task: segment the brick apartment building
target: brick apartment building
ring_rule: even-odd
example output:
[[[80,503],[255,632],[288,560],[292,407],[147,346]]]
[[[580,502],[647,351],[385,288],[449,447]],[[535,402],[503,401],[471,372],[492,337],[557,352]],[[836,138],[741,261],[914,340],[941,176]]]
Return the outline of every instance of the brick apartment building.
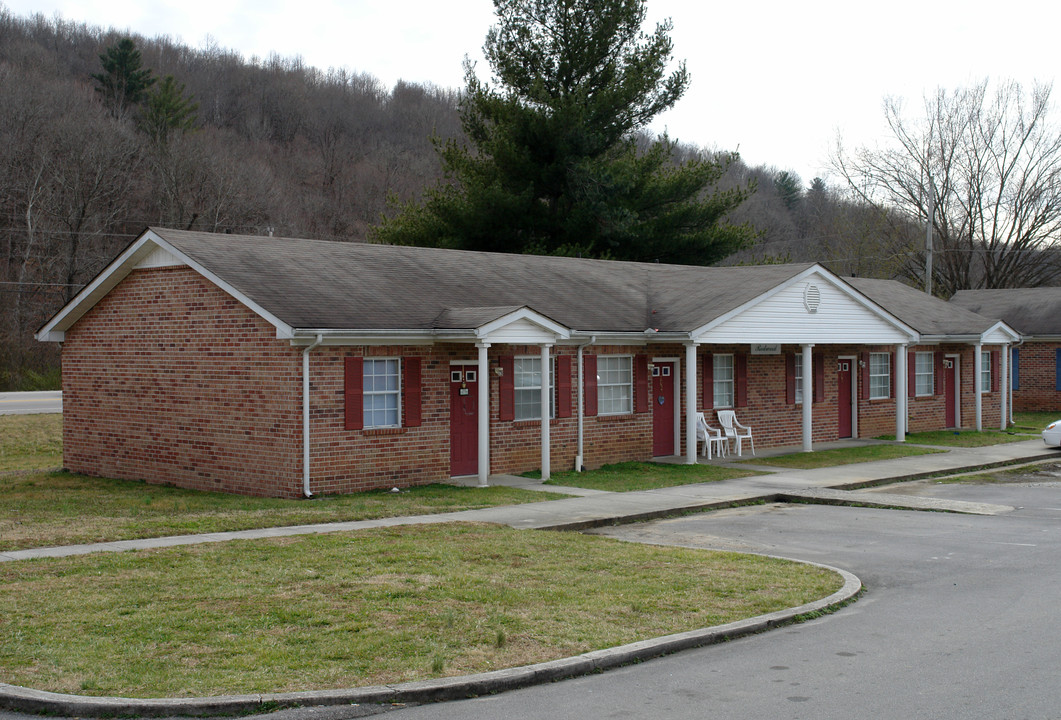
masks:
[[[819,442],[934,429],[1005,426],[1009,347],[1020,338],[1010,327],[892,281],[842,279],[818,264],[713,268],[530,256],[192,232],[149,228],[37,333],[38,340],[62,342],[65,466],[75,472],[255,495],[295,497],[422,484],[470,474],[486,485],[492,473],[578,468],[668,455],[697,462],[695,415],[730,408],[753,430],[756,447],[797,446],[809,451]]]
[[[959,291],[951,299],[951,303],[990,318],[1000,319],[1021,334],[1022,340],[1011,352],[1013,409],[1022,411],[1061,412],[1061,287],[1043,287],[1037,288],[974,290]]]

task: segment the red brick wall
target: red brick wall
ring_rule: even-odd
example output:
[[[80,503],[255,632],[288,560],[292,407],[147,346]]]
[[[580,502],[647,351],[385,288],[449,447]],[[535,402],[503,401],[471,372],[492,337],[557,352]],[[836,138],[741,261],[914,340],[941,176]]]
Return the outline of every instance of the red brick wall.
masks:
[[[1019,389],[1013,392],[1014,409],[1018,411],[1047,412],[1061,412],[1061,392],[1056,390],[1056,351],[1061,347],[1061,343],[1053,342],[1029,342],[1019,346]]]
[[[95,475],[257,495],[299,497],[302,491],[302,416],[301,349],[276,339],[273,327],[189,268],[136,270],[67,332],[63,349],[64,459],[69,470]],[[450,474],[450,363],[475,363],[478,356],[474,345],[452,345],[381,347],[318,347],[310,353],[311,403],[311,491],[317,495],[421,484],[446,479]],[[391,429],[345,430],[344,362],[348,356],[419,358],[421,366],[421,426]],[[752,426],[757,447],[798,446],[802,440],[802,406],[786,403],[786,357],[800,348],[783,345],[781,355],[748,355],[748,404],[734,409],[740,422]],[[490,372],[479,380],[489,382],[491,473],[520,473],[541,466],[541,422],[499,420],[499,357],[541,354],[537,346],[494,345],[489,352]],[[646,460],[652,457],[653,407],[650,385],[648,412],[584,418],[584,465],[590,468],[626,460]],[[695,382],[698,407],[717,425],[714,409],[704,407],[704,359],[711,353],[746,353],[747,346],[699,348],[697,377],[686,376],[684,347],[658,344],[646,346],[593,346],[585,354],[676,358],[681,381],[674,389],[684,423],[685,383]],[[815,361],[824,367],[824,399],[813,406],[814,442],[837,440],[837,360],[840,355],[861,358],[862,347],[815,347]],[[570,356],[572,415],[550,421],[551,468],[572,469],[577,451],[577,349],[559,346],[551,353]],[[871,437],[895,433],[895,399],[858,401],[858,436]],[[910,431],[943,428],[942,388],[932,398],[909,398]],[[961,353],[963,427],[974,425],[973,349],[964,345],[925,349]],[[1000,392],[984,394],[984,428],[998,427]],[[684,452],[685,432],[676,428]]]
[[[70,329],[63,345],[64,463],[72,471],[101,476],[247,494],[294,497],[299,493],[301,448],[300,351],[276,340],[273,327],[188,268],[135,270]]]

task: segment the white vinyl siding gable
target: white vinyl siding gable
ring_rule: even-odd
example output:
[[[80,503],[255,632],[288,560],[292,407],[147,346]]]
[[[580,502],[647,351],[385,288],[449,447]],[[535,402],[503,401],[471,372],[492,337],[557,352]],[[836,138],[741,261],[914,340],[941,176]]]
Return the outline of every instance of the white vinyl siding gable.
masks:
[[[749,306],[715,326],[709,326],[696,339],[701,342],[715,344],[775,344],[832,343],[897,344],[911,341],[909,333],[892,322],[891,316],[872,304],[867,305],[835,286],[829,278],[816,274],[810,274],[787,287]],[[815,313],[809,313],[804,303],[804,294],[808,283],[818,288],[821,297]]]

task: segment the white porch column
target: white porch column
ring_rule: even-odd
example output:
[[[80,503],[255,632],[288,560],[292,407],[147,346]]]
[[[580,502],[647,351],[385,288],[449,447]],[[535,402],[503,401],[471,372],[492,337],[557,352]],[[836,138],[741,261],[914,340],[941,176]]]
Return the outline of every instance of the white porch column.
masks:
[[[487,487],[490,467],[489,435],[490,408],[489,403],[491,378],[489,373],[488,360],[488,349],[491,343],[478,343],[478,360],[477,407],[478,411],[477,424],[477,449],[478,483],[480,487]]]
[[[813,344],[802,344],[802,351],[802,438],[802,452],[813,452],[812,434],[813,426],[813,380],[814,376],[812,355]]]
[[[895,364],[896,372],[895,384],[896,392],[896,441],[905,443],[905,438],[908,414],[908,357],[906,344],[898,344],[896,348],[896,360]]]
[[[974,346],[974,382],[976,430],[979,432],[983,430],[982,423],[982,344],[978,342]]]
[[[685,418],[686,442],[686,464],[697,464],[696,414],[697,410],[696,395],[697,361],[697,346],[694,342],[686,345],[685,372],[686,407]]]
[[[541,476],[543,481],[550,479],[550,344],[542,344],[541,349],[541,385],[540,394],[541,434]]]
[[[1001,394],[1000,421],[1000,429],[1004,431],[1007,429],[1008,409],[1008,396],[1011,383],[1009,368],[1010,345],[1003,343],[1001,355],[1000,381],[1002,385],[1000,388]]]

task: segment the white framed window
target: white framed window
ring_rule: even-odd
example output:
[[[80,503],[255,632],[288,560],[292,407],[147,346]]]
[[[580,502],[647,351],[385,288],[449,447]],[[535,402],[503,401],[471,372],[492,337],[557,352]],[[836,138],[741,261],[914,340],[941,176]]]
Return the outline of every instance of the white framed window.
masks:
[[[606,415],[630,414],[633,410],[633,387],[632,356],[597,356],[597,374],[598,414]]]
[[[540,420],[542,372],[541,357],[527,356],[523,357],[515,357],[513,362],[514,372],[514,417],[515,421],[534,420]],[[549,378],[550,418],[555,417],[555,358],[551,358]]]
[[[891,384],[890,371],[890,353],[870,353],[869,357],[870,391],[870,399],[883,399],[889,397]]]
[[[366,358],[363,363],[363,420],[365,428],[389,428],[400,427],[400,363],[398,358]]]
[[[992,386],[992,355],[991,351],[981,351],[981,393],[987,393],[991,392]]]
[[[931,396],[935,394],[934,382],[935,368],[935,362],[934,353],[930,351],[920,351],[915,353],[915,366],[914,370],[915,380],[915,395],[919,397],[927,396]]]
[[[713,358],[712,366],[713,372],[713,402],[715,408],[728,408],[734,406],[734,355],[719,355],[715,354]]]
[[[795,370],[794,374],[795,390],[795,404],[802,404],[803,400],[803,355],[798,353],[794,355],[795,361]]]

